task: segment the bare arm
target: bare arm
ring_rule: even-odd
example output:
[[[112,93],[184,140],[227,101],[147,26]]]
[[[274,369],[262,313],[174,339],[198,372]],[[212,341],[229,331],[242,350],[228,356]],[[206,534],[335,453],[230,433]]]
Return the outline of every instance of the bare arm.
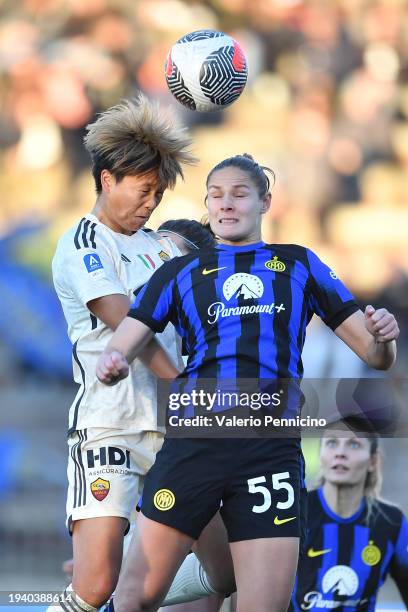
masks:
[[[94,299],[88,302],[87,305],[88,309],[100,320],[108,327],[114,331],[126,316],[130,308],[130,300],[126,295],[120,294],[113,294]]]
[[[152,330],[143,323],[130,317],[125,317],[125,319],[120,323],[108,344],[98,360],[96,370],[96,375],[101,382],[108,385],[112,385],[127,377],[129,370],[129,365],[134,358],[140,353],[147,343],[153,336]]]
[[[362,359],[372,368],[380,370],[387,370],[392,366],[396,358],[396,340],[399,335],[399,329],[395,317],[384,308],[376,310],[371,306],[367,306],[365,310],[364,314],[360,311],[354,313],[335,329],[335,333],[341,339]]]
[[[90,311],[100,320],[111,329],[115,331],[121,323],[126,317],[130,307],[130,300],[126,295],[118,294],[104,296],[90,301],[87,305]],[[138,355],[141,361],[159,378],[173,378],[177,376],[179,371],[175,366],[172,360],[154,336],[152,335],[145,346]]]

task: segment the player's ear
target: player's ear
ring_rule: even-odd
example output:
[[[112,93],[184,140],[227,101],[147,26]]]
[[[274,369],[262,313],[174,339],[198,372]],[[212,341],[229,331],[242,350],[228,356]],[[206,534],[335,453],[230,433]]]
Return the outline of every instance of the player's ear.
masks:
[[[272,196],[271,197],[271,193],[268,193],[263,199],[263,201],[261,209],[261,213],[263,214],[267,212],[270,209]]]
[[[102,188],[103,191],[109,193],[111,190],[114,183],[115,182],[114,177],[107,169],[103,169],[100,176]]]
[[[205,206],[208,210],[208,195],[206,195],[204,201]]]

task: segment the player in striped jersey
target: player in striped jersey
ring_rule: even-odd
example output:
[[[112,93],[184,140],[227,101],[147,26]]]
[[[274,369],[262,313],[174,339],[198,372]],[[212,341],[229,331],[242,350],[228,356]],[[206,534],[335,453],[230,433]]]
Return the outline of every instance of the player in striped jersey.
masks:
[[[73,344],[73,360],[74,378],[80,387],[69,414],[69,443],[67,521],[73,536],[74,565],[72,585],[62,607],[75,611],[79,608],[91,611],[104,604],[115,588],[122,560],[123,537],[131,513],[136,506],[144,477],[162,443],[164,430],[157,424],[156,405],[156,378],[149,370],[162,377],[174,376],[182,365],[179,339],[173,327],[169,325],[132,365],[130,377],[114,389],[107,389],[95,378],[95,366],[98,355],[128,310],[135,293],[166,260],[181,254],[173,242],[155,232],[145,232],[142,228],[160,201],[166,188],[173,187],[178,176],[182,176],[182,165],[195,161],[188,150],[191,142],[186,133],[159,107],[140,95],[136,100],[122,102],[103,113],[88,128],[85,144],[90,154],[97,195],[94,208],[60,238],[53,261],[53,279],[68,325],[68,333]],[[171,358],[161,350],[164,345]]]
[[[341,612],[374,612],[378,591],[388,574],[394,579],[404,603],[408,608],[408,521],[398,507],[379,499],[382,477],[378,435],[373,433],[360,437],[340,424],[326,429],[321,442],[320,456],[322,477],[319,488],[308,493],[308,535],[305,548],[307,552],[300,560],[290,611],[297,612],[308,610],[331,609]]]
[[[207,197],[210,225],[220,242],[216,248],[172,260],[157,271],[138,295],[128,316],[118,328],[98,362],[97,376],[106,385],[113,385],[127,376],[129,364],[149,337],[172,321],[185,342],[190,353],[183,377],[196,382],[199,376],[219,380],[245,378],[298,379],[302,376],[301,354],[306,326],[315,312],[371,367],[387,370],[394,361],[399,330],[394,317],[384,309],[375,310],[369,306],[363,314],[351,295],[334,273],[309,250],[295,245],[266,245],[261,238],[261,218],[270,206],[269,180],[263,169],[251,157],[243,155],[224,160],[210,172],[207,182]],[[228,531],[238,591],[238,609],[284,612],[288,607],[296,570],[302,511],[299,494],[303,483],[303,463],[298,438],[216,439],[212,438],[176,439],[168,437],[145,481],[141,517],[111,607],[120,611],[155,609],[162,599],[177,568],[194,541],[223,502],[221,513]]]

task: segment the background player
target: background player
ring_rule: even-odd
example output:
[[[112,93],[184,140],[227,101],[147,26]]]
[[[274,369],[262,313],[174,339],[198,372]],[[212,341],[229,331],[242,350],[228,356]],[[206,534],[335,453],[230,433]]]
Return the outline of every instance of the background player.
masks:
[[[269,181],[263,169],[248,155],[226,159],[211,171],[207,181],[209,219],[212,229],[221,242],[216,248],[174,260],[157,272],[137,297],[130,314],[120,326],[98,362],[97,371],[99,379],[109,385],[128,375],[128,364],[154,331],[160,331],[170,319],[187,342],[189,358],[185,371],[186,377],[225,378],[299,378],[302,374],[301,352],[306,325],[315,311],[360,356],[372,367],[388,369],[396,357],[395,339],[399,332],[395,319],[385,310],[366,309],[365,316],[344,286],[310,250],[292,245],[266,245],[261,240],[261,217],[270,207]],[[238,590],[238,610],[287,610],[297,564],[300,523],[299,491],[304,476],[299,441],[294,439],[253,440],[167,439],[145,483],[142,514],[114,600],[118,610],[156,609],[187,551],[223,501],[222,514],[228,531]],[[258,484],[276,480],[271,475],[287,479],[278,493]],[[164,509],[157,496],[165,490],[171,501]],[[272,507],[281,509],[273,521],[267,511]],[[254,493],[264,496],[264,504],[254,503]],[[229,302],[229,314],[218,315],[225,307],[225,301]],[[147,306],[156,303],[154,314]],[[271,306],[281,302],[279,311]]]
[[[293,611],[327,608],[351,612],[363,610],[370,612],[375,610],[378,591],[388,574],[393,578],[400,592],[403,601],[408,607],[408,521],[398,507],[379,499],[382,479],[382,470],[378,436],[374,433],[361,438],[342,424],[337,424],[327,429],[322,437],[320,457],[322,479],[319,488],[308,493],[308,534],[305,554],[300,561],[291,607]]]

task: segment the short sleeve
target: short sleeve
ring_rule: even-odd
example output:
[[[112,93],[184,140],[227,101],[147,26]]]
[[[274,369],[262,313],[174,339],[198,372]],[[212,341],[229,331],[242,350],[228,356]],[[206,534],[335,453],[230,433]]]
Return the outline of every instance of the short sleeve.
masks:
[[[80,303],[85,305],[91,300],[108,295],[117,294],[127,295],[126,289],[117,274],[113,256],[106,244],[99,238],[97,248],[87,247],[78,249],[73,248],[64,252],[63,255],[53,267],[54,282],[57,290],[61,289],[66,293],[73,293]]]
[[[174,288],[176,272],[175,259],[164,264],[154,273],[150,279],[138,293],[132,305],[128,315],[143,322],[155,332],[162,332],[165,328],[168,322],[173,321],[174,303]]]
[[[360,309],[360,308],[354,297],[337,276],[325,263],[323,263],[313,251],[306,249],[309,264],[311,293],[309,299],[311,308],[333,331],[345,320],[352,314]]]
[[[395,552],[391,561],[390,570],[391,576],[397,581],[400,576],[405,576],[405,580],[408,581],[408,522],[405,516],[402,515],[401,525],[395,547]]]

